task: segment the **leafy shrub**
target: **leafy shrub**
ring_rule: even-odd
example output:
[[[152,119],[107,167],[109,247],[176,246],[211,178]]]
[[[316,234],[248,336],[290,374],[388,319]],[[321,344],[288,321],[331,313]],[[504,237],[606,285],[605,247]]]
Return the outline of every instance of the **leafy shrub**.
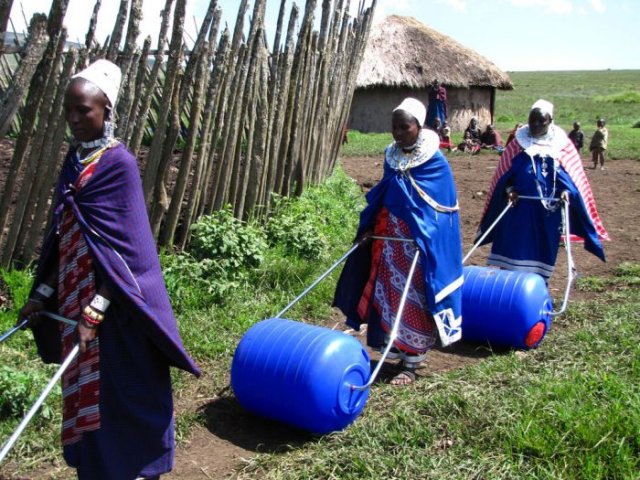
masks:
[[[274,211],[266,225],[267,238],[271,246],[281,245],[286,253],[292,254],[307,259],[320,259],[327,253],[328,242],[315,223],[318,219],[313,214],[307,210],[299,199],[294,200],[274,195]]]
[[[7,309],[17,306],[19,307],[23,305],[27,298],[33,281],[33,275],[30,269],[19,270],[15,269],[10,270],[0,269],[0,295],[5,297],[6,303],[0,306],[0,310]]]
[[[227,278],[238,278],[243,276],[243,271],[249,268],[256,268],[262,263],[267,245],[263,232],[254,226],[235,218],[229,206],[208,216],[201,217],[199,221],[191,226],[192,236],[189,251],[196,260],[210,259],[215,261]]]
[[[31,406],[35,401],[39,395],[42,387],[46,384],[47,379],[43,372],[37,371],[22,370],[18,371],[7,365],[0,365],[0,396],[0,418],[17,417],[22,416]],[[52,408],[45,404],[39,414],[46,419],[51,417],[53,413]]]
[[[164,278],[170,298],[176,311],[181,311],[206,308],[212,303],[221,303],[229,291],[237,286],[237,282],[229,279],[227,274],[215,260],[209,259],[198,260],[186,253],[161,255]]]

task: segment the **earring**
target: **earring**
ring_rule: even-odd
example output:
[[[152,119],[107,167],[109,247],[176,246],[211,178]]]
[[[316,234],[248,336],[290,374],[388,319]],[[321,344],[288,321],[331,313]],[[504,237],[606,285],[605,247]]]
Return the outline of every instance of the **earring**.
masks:
[[[103,137],[109,139],[114,137],[115,131],[115,126],[113,122],[109,120],[105,120],[103,124]]]

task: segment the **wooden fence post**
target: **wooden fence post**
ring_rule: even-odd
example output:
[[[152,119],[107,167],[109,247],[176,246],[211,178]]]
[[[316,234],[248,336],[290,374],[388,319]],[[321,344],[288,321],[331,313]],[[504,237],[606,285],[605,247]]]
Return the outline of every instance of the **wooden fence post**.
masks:
[[[287,0],[281,0],[274,43],[270,54],[264,32],[265,0],[255,0],[248,35],[244,33],[249,0],[240,1],[233,35],[225,28],[216,44],[221,13],[217,0],[211,0],[183,72],[185,0],[176,0],[172,19],[170,11],[175,0],[165,0],[156,52],[151,52],[151,38],[146,39],[141,52],[136,47],[143,0],[120,0],[118,16],[109,39],[101,46],[95,42],[95,27],[102,0],[96,0],[78,67],[84,68],[88,58],[105,57],[118,62],[124,77],[116,110],[120,124],[117,133],[137,156],[144,138],[151,134],[152,140],[143,165],[143,185],[154,234],[163,244],[185,246],[190,226],[198,217],[230,203],[238,218],[261,217],[269,212],[272,192],[300,195],[307,184],[321,182],[333,169],[340,146],[340,136],[349,108],[376,1],[366,10],[362,0],[357,15],[349,17],[347,0],[323,0],[319,33],[313,30],[317,0],[306,0],[303,20],[296,34],[299,10],[295,3],[291,7],[284,44],[280,45]],[[36,235],[41,231],[51,187],[49,182],[60,164],[43,159],[57,157],[66,129],[61,113],[61,96],[77,55],[69,53],[60,78],[60,58],[53,54],[62,43],[59,34],[69,0],[53,0],[46,28],[50,38],[40,61],[27,61],[29,47],[22,50],[25,58],[11,79],[17,84],[21,73],[31,78],[24,106],[20,112],[21,127],[0,203],[0,233],[11,221],[3,259],[4,264],[21,254],[27,260],[34,254]],[[36,171],[39,179],[21,192],[14,191],[25,170]],[[0,128],[16,124],[15,108],[9,115],[0,103]],[[180,159],[173,154],[181,128],[186,141]],[[174,20],[166,63],[166,39],[170,21]],[[119,46],[124,35],[127,13],[126,38],[122,52]],[[0,0],[0,25],[6,1]],[[148,65],[148,54],[155,54],[153,65]],[[41,130],[47,121],[49,130]]]

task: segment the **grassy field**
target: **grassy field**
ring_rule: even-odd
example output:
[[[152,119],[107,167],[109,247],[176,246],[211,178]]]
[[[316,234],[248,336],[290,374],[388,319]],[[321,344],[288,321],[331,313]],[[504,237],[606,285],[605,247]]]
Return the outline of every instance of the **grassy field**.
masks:
[[[288,479],[542,479],[637,479],[640,471],[640,390],[637,380],[640,374],[640,288],[640,265],[621,265],[616,277],[600,287],[600,301],[573,305],[566,316],[561,317],[552,341],[547,342],[544,349],[495,355],[474,366],[431,377],[406,389],[381,384],[370,398],[365,415],[345,431],[320,438],[284,455],[262,455],[246,468],[247,478]],[[583,279],[583,288],[589,288],[590,279]]]
[[[618,71],[546,72],[511,72],[510,76],[515,87],[512,91],[498,91],[496,98],[496,126],[505,138],[509,131],[519,122],[525,122],[531,105],[539,98],[544,98],[554,103],[555,115],[555,122],[566,130],[570,130],[574,121],[579,121],[585,134],[587,143],[595,129],[596,118],[606,118],[610,136],[609,159],[640,159],[640,70]],[[380,155],[392,139],[390,134],[362,134],[351,130],[349,134],[349,143],[344,146],[342,151],[344,155]],[[454,132],[453,137],[457,144],[461,139],[461,132]]]
[[[544,349],[495,355],[474,366],[431,377],[403,390],[378,384],[367,405],[365,414],[345,431],[292,447],[288,453],[262,454],[251,460],[237,478],[328,479],[637,479],[640,468],[640,265],[620,265],[614,278],[582,278],[576,287],[599,291],[598,301],[571,304],[568,314],[558,318],[552,342],[546,342]],[[281,201],[268,225],[239,225],[221,215],[220,243],[242,233],[243,244],[267,245],[246,267],[221,269],[219,259],[198,258],[195,253],[162,256],[165,277],[185,344],[207,375],[206,381],[197,382],[182,373],[174,372],[176,398],[212,398],[226,386],[231,356],[240,337],[254,322],[274,315],[336,259],[352,239],[363,200],[358,186],[339,170],[323,186],[309,189],[299,201]],[[499,94],[496,108],[500,128],[509,128],[538,96],[545,96],[555,103],[558,112],[572,108],[572,114],[559,116],[561,125],[601,115],[600,106],[612,105],[605,115],[612,130],[611,151],[613,157],[640,159],[640,128],[630,128],[639,120],[638,102],[620,105],[610,98],[637,92],[639,72],[576,72],[511,74],[517,89]],[[37,358],[29,334],[19,333],[0,346],[0,441],[7,439],[56,368],[42,365]],[[57,387],[13,449],[10,460],[20,460],[22,473],[49,462],[62,463],[59,443],[60,391]],[[0,307],[0,332],[6,331],[15,321],[17,307],[25,300],[31,281],[30,272],[0,271],[10,301]],[[332,275],[291,312],[291,317],[313,322],[328,317],[335,280]],[[352,133],[342,153],[346,155],[380,155],[391,136]],[[206,423],[207,419],[193,411],[179,411],[177,436],[182,443],[195,423]],[[239,261],[247,260],[247,247],[235,250]],[[542,95],[553,86],[553,95]]]

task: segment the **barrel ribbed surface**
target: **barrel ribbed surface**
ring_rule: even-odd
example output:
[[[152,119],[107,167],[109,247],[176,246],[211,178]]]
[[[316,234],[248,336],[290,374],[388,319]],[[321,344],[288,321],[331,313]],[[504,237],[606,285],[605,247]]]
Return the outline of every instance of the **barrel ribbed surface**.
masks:
[[[464,281],[462,299],[462,327],[464,339],[475,341],[488,341],[496,345],[504,345],[522,349],[536,348],[551,324],[552,302],[543,278],[537,274],[511,271],[488,267],[469,266],[464,268]]]
[[[368,353],[357,340],[345,333],[285,319],[277,318],[260,321],[247,331],[237,346],[232,363],[231,384],[237,399],[244,408],[255,413],[314,433],[321,434],[343,429],[361,413],[368,396],[368,390],[360,391],[352,389],[352,385],[364,385],[371,374]]]

